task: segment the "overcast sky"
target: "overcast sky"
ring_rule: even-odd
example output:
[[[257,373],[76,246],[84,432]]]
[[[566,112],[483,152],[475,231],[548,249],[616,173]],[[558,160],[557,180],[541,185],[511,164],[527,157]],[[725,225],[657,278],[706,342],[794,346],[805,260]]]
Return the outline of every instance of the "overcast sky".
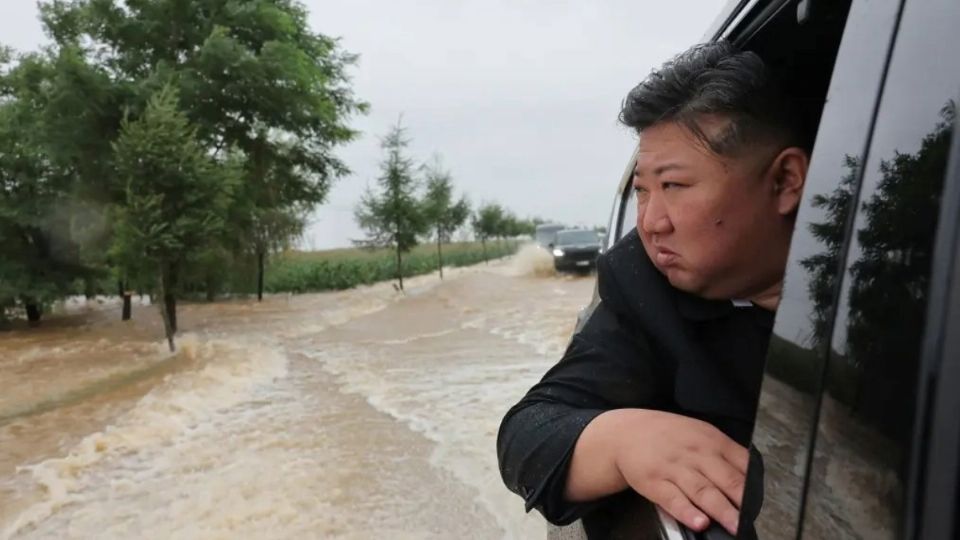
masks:
[[[380,138],[401,115],[411,137],[411,156],[422,163],[438,153],[453,176],[458,192],[466,193],[474,204],[495,200],[522,216],[538,216],[574,225],[604,225],[611,207],[613,194],[636,139],[616,122],[620,102],[629,89],[663,61],[698,41],[724,4],[724,0],[672,0],[668,3],[637,0],[556,1],[506,0],[434,0],[412,1],[364,0],[306,0],[313,29],[340,38],[344,49],[361,56],[352,73],[356,95],[371,105],[369,114],[351,120],[362,136],[338,152],[353,172],[334,187],[327,203],[317,210],[302,246],[317,249],[348,245],[350,239],[363,237],[353,220],[353,210],[366,185],[375,183],[381,157]],[[20,50],[33,50],[44,42],[34,0],[4,0],[0,29],[0,42]]]

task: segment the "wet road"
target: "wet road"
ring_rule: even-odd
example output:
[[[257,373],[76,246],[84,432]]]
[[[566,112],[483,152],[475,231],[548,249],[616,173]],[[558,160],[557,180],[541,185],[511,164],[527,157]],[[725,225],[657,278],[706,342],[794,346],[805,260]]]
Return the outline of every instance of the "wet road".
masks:
[[[116,306],[102,306],[47,321],[42,328],[0,333],[0,538],[545,538],[545,524],[537,514],[524,515],[522,501],[503,487],[496,468],[495,438],[501,415],[560,357],[578,312],[590,299],[594,278],[558,277],[544,270],[544,261],[528,252],[498,263],[445,272],[447,281],[428,275],[409,280],[407,295],[398,295],[389,283],[337,293],[270,297],[261,304],[245,301],[187,305],[182,308],[180,350],[175,356],[165,353],[155,307],[137,306],[132,323],[120,323]]]

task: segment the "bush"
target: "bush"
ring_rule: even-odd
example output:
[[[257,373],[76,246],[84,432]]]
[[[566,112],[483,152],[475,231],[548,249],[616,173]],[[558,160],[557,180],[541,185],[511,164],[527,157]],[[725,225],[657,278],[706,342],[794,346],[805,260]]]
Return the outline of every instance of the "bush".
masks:
[[[285,292],[301,293],[313,291],[340,290],[377,282],[395,279],[395,252],[385,249],[368,250],[364,249],[341,249],[313,252],[289,252],[273,257],[265,276],[265,290],[272,293]],[[488,242],[486,249],[486,260],[481,243],[457,243],[445,245],[443,249],[444,267],[466,266],[513,254],[518,250],[518,243],[510,241],[500,243]],[[428,244],[419,246],[403,257],[402,271],[404,278],[434,272],[437,268],[436,247]]]

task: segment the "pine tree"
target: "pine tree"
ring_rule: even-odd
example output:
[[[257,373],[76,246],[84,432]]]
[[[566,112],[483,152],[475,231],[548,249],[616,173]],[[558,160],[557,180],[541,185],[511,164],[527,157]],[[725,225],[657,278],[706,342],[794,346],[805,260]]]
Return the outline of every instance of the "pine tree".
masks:
[[[403,290],[402,256],[418,244],[418,237],[426,231],[427,223],[423,215],[422,207],[417,198],[418,181],[415,175],[412,159],[405,155],[409,142],[399,121],[382,141],[381,145],[386,154],[381,164],[381,175],[378,179],[379,193],[368,189],[363,196],[355,212],[356,219],[367,235],[367,239],[359,243],[373,247],[390,247],[396,251],[396,273],[400,290]]]
[[[424,219],[436,237],[439,275],[443,280],[443,266],[442,243],[449,242],[451,236],[454,231],[463,225],[470,213],[469,204],[464,196],[458,202],[453,202],[452,189],[452,181],[450,172],[443,170],[438,160],[433,165],[425,167],[426,175],[426,191],[423,202]]]
[[[152,276],[156,281],[166,336],[171,351],[175,350],[174,337],[177,330],[176,298],[184,265],[215,237],[223,224],[230,196],[238,180],[229,168],[217,167],[197,141],[196,132],[178,106],[177,92],[166,86],[150,100],[142,117],[133,121],[124,120],[119,138],[114,147],[118,175],[125,185],[125,199],[119,208],[112,251],[118,260],[131,261],[128,272],[142,278]]]

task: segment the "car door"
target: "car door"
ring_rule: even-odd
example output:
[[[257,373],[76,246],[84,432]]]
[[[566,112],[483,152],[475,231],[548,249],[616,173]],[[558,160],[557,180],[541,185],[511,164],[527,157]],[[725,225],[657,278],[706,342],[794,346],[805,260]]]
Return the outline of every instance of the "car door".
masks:
[[[920,470],[914,455],[926,449],[912,447],[918,429],[918,394],[931,292],[942,291],[947,275],[934,261],[951,257],[949,245],[936,252],[936,233],[953,235],[954,216],[946,215],[950,228],[939,229],[945,177],[952,145],[960,83],[960,59],[955,53],[960,45],[960,4],[953,0],[910,0],[901,7],[893,48],[867,151],[849,169],[861,178],[857,191],[840,188],[810,194],[825,208],[843,207],[855,212],[843,263],[842,281],[829,333],[823,333],[821,350],[825,359],[820,396],[816,405],[816,427],[804,477],[806,489],[800,500],[802,517],[797,537],[815,539],[851,538],[877,540],[912,537],[920,531],[909,516],[914,515],[911,476]],[[823,233],[839,228],[847,218],[827,217],[810,228]],[[810,264],[807,274],[831,273],[832,260],[825,266]],[[829,259],[830,250],[825,248],[815,261]],[[940,331],[931,326],[934,339]],[[917,537],[932,539],[930,532]],[[947,530],[941,538],[952,537]]]
[[[762,509],[755,525],[759,539],[793,539],[799,535],[810,443],[813,436],[830,331],[839,294],[839,279],[850,235],[852,208],[850,201],[856,197],[880,91],[900,6],[899,0],[853,1],[830,82],[791,245],[782,296],[769,346],[752,441],[763,458],[763,471],[749,471],[752,476],[762,475],[763,493],[746,494],[748,498],[763,498]]]

